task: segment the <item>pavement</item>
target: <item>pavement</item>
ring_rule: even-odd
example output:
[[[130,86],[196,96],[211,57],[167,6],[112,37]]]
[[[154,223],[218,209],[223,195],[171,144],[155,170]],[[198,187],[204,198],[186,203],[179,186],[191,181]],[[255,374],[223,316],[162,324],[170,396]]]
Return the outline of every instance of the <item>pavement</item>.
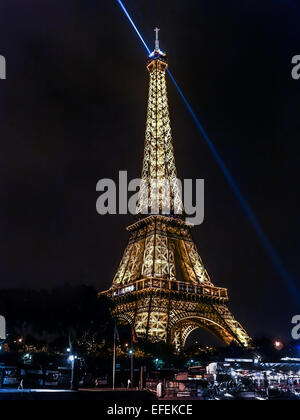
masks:
[[[29,389],[19,390],[16,388],[9,388],[3,389],[0,389],[0,400],[83,400],[124,401],[150,401],[156,400],[156,396],[152,393],[148,391],[144,391],[122,388],[117,388],[114,390],[111,388],[81,388],[77,391],[53,389]]]

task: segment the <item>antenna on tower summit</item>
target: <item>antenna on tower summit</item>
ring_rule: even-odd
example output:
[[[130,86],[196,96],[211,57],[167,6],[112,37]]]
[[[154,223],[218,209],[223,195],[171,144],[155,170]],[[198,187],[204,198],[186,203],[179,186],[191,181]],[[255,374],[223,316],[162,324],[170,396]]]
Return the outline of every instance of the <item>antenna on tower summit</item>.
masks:
[[[159,42],[158,33],[160,30],[160,29],[156,27],[154,30],[154,31],[156,34],[155,46],[155,50],[159,50]]]

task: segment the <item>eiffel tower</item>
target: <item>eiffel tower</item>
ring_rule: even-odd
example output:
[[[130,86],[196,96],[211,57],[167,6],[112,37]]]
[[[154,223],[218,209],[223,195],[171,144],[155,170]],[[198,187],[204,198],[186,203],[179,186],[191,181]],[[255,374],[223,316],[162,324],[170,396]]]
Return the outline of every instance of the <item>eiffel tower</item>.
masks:
[[[142,179],[137,206],[137,220],[127,228],[129,239],[119,267],[109,290],[99,293],[112,299],[114,303],[113,316],[133,327],[137,337],[152,341],[162,341],[173,344],[177,349],[184,347],[187,338],[192,331],[200,327],[210,332],[227,344],[234,342],[244,347],[250,346],[251,340],[247,333],[227,307],[228,297],[227,289],[214,286],[204,266],[192,236],[192,225],[185,222],[184,213],[180,190],[176,181],[177,177],[170,123],[165,72],[168,66],[167,56],[159,49],[158,30],[156,27],[155,50],[148,56],[147,67],[150,77]],[[163,189],[164,180],[169,181],[170,191],[168,202]],[[168,203],[169,213],[165,214],[165,208]],[[150,212],[154,207],[156,212]]]

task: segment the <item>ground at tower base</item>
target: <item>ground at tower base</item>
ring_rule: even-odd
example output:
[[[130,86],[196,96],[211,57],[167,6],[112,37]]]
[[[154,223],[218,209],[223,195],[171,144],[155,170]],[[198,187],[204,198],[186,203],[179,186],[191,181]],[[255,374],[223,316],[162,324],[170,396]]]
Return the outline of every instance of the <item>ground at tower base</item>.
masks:
[[[114,319],[110,316],[109,306],[110,302],[103,298],[97,299],[97,290],[84,286],[76,288],[65,286],[54,291],[51,298],[42,300],[40,292],[29,293],[20,291],[8,292],[0,292],[0,296],[7,309],[8,334],[6,339],[2,341],[0,353],[0,400],[28,399],[37,400],[113,400],[124,401],[132,399],[143,401],[249,399],[299,399],[300,383],[300,352],[298,343],[274,338],[253,338],[254,348],[246,350],[235,344],[226,346],[209,335],[202,335],[199,329],[192,333],[181,351],[177,351],[174,347],[162,342],[154,343],[134,338],[128,325],[118,324],[115,335]],[[39,307],[44,304],[45,314],[52,309],[52,319],[38,318],[28,308]],[[115,381],[115,391],[113,388],[114,337],[116,338]],[[21,318],[27,306],[27,327]],[[20,305],[16,307],[10,304],[11,299],[17,299]],[[59,325],[59,319],[65,319],[64,325]],[[40,329],[42,323],[45,329],[42,334]],[[80,321],[77,313],[81,306]],[[91,319],[98,320],[91,325]],[[24,299],[24,292],[27,298],[28,302]]]
[[[141,362],[138,358],[134,360],[134,368],[133,383],[128,384],[128,379],[131,375],[129,363],[124,358],[117,363],[117,382],[114,390],[111,384],[111,372],[107,371],[99,374],[95,371],[80,369],[78,380],[70,391],[71,370],[66,360],[54,362],[52,357],[45,356],[43,365],[25,366],[16,361],[5,362],[5,358],[1,356],[0,369],[1,380],[0,393],[0,400],[106,400],[125,401],[137,399],[141,401],[196,400],[296,400],[300,398],[300,358],[284,358],[275,362],[259,361],[255,358],[225,357],[212,357],[210,362],[202,363],[201,359],[197,357],[190,359],[183,357],[181,369],[168,366],[163,360],[158,358]],[[141,383],[141,370],[144,376]],[[23,381],[21,390],[20,386],[21,377]]]

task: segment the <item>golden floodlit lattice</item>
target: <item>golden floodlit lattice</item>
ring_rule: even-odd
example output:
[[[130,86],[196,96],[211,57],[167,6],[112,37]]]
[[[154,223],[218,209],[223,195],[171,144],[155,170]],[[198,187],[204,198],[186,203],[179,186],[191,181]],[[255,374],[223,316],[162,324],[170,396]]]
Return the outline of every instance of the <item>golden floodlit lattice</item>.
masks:
[[[147,119],[146,126],[144,156],[142,174],[142,180],[137,209],[137,214],[146,214],[155,210],[158,213],[176,214],[178,215],[183,213],[183,209],[181,189],[178,183],[172,140],[171,129],[169,114],[165,73],[167,66],[166,58],[157,51],[158,55],[161,59],[154,58],[149,60],[148,68],[150,76]]]
[[[178,348],[183,347],[189,334],[198,327],[208,330],[227,344],[234,342],[242,346],[249,346],[252,340],[239,322],[235,320],[227,305],[228,300],[227,289],[217,287],[213,285],[200,257],[192,236],[192,226],[184,221],[184,212],[180,186],[177,181],[177,174],[174,155],[169,114],[165,73],[167,66],[167,57],[159,48],[157,39],[155,51],[149,56],[147,64],[150,80],[144,154],[141,185],[137,207],[138,220],[128,227],[129,239],[119,267],[109,290],[100,293],[112,299],[116,303],[111,315],[133,326],[138,337],[154,341],[162,341],[172,343]]]

